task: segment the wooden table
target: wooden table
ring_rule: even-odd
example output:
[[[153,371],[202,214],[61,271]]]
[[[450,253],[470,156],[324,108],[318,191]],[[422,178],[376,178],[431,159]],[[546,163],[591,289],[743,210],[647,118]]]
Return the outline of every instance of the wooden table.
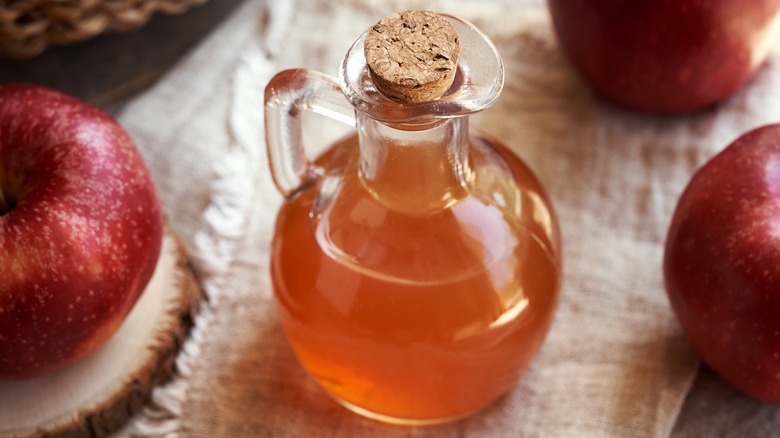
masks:
[[[89,102],[115,114],[129,97],[152,84],[233,11],[243,0],[211,0],[180,15],[156,14],[145,26],[123,33],[103,34],[89,40],[65,46],[52,46],[36,57],[24,60],[17,60],[0,58],[0,83],[13,82],[30,82],[49,86]]]

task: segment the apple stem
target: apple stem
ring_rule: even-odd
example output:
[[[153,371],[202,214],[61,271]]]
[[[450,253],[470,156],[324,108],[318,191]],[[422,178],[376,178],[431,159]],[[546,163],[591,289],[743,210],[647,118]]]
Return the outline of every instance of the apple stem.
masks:
[[[0,216],[1,216],[7,213],[10,209],[6,200],[5,194],[1,187],[0,189]]]

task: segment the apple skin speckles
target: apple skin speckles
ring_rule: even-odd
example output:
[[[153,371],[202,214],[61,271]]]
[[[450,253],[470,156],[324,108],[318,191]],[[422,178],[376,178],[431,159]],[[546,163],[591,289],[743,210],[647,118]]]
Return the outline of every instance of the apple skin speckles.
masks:
[[[667,237],[664,260],[664,271],[667,293],[680,325],[704,361],[725,379],[747,394],[759,400],[780,404],[780,359],[780,242],[780,125],[770,125],[746,133],[699,169],[688,184],[677,205]]]
[[[0,378],[23,378],[34,377],[71,363],[102,345],[120,325],[144,290],[153,273],[162,246],[163,224],[162,211],[152,176],[131,139],[115,120],[96,108],[52,90],[28,84],[0,85],[0,190],[6,200],[12,199],[11,207],[0,211]]]

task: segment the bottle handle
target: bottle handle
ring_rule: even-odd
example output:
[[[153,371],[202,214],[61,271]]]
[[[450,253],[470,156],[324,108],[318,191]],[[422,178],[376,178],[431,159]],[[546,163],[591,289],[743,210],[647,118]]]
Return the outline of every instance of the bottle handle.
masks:
[[[280,193],[286,197],[292,196],[316,175],[305,153],[302,137],[301,115],[303,111],[311,111],[353,126],[355,125],[355,111],[343,94],[338,82],[329,76],[319,72],[303,69],[291,69],[280,72],[271,79],[265,89],[264,110],[266,145],[273,180]]]

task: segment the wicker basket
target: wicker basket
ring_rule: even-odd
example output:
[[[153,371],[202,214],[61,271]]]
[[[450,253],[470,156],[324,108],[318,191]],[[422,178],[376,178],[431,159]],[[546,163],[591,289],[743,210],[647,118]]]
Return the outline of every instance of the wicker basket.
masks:
[[[50,44],[62,44],[83,40],[107,31],[132,29],[143,25],[155,12],[174,13],[181,13],[193,5],[203,3],[207,0],[0,0],[0,56],[19,58],[31,57],[41,52]]]

